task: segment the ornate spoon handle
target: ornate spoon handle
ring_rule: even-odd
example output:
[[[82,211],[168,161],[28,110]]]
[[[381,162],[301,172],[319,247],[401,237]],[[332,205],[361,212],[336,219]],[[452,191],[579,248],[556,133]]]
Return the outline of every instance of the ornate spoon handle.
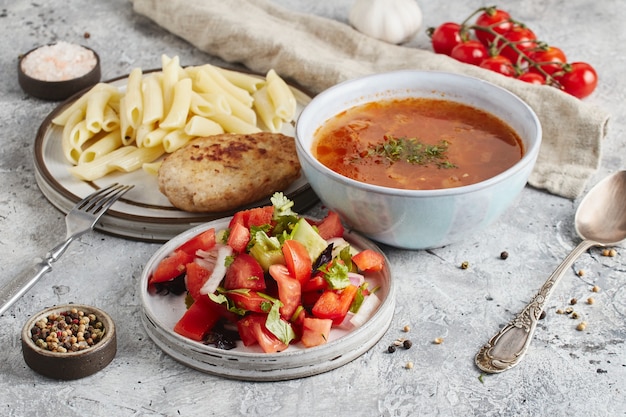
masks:
[[[590,240],[583,240],[563,261],[550,276],[526,307],[496,334],[480,349],[475,358],[476,365],[485,372],[492,373],[498,373],[510,369],[521,361],[530,344],[539,319],[544,307],[552,292],[566,271],[581,254],[591,247],[601,244]]]

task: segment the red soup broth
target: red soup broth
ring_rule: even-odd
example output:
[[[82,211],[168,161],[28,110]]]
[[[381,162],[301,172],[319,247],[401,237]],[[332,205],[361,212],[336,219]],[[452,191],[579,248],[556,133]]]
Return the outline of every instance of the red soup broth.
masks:
[[[517,133],[507,124],[492,114],[464,104],[442,99],[413,98],[376,101],[356,106],[344,111],[330,119],[316,131],[312,150],[315,157],[323,164],[337,173],[361,182],[400,189],[435,189],[450,188],[474,184],[499,174],[514,165],[524,154],[523,144]]]

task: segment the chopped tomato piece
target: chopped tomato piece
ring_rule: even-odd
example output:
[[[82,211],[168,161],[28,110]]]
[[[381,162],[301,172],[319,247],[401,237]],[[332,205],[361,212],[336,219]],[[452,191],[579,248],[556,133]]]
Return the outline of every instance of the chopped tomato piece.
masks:
[[[281,316],[288,321],[301,303],[301,285],[295,278],[290,275],[288,269],[284,265],[274,264],[269,269],[270,274],[277,283],[278,289],[278,296],[283,305],[280,309]]]
[[[191,262],[186,265],[186,274],[185,281],[187,290],[192,298],[196,300],[201,296],[200,291],[203,286],[210,276],[212,272],[195,262]]]
[[[267,318],[266,314],[253,313],[244,317],[237,322],[237,328],[242,341],[245,346],[250,346],[258,343],[265,353],[273,353],[283,351],[289,346],[281,341],[267,329],[265,323]]]
[[[248,210],[247,222],[246,226],[249,228],[252,226],[261,226],[267,224],[271,224],[272,218],[273,218],[274,208],[273,206],[266,206]]]
[[[228,268],[224,280],[224,286],[227,290],[240,289],[250,289],[258,291],[263,291],[266,287],[264,272],[262,268],[256,259],[250,255],[245,253],[239,253],[235,258],[231,265]]]
[[[350,285],[340,291],[332,290],[328,290],[323,293],[313,307],[312,312],[315,317],[332,320],[336,324],[341,323],[345,317],[356,295],[358,288],[354,285]]]
[[[252,290],[233,290],[225,293],[225,296],[231,300],[236,307],[249,311],[260,313],[268,313],[270,306],[268,305],[269,301],[257,292]]]
[[[197,250],[202,250],[207,251],[211,249],[215,246],[216,242],[215,237],[215,229],[211,228],[199,234],[180,246],[177,250],[181,250],[189,254],[194,255],[196,254]]]
[[[271,223],[273,217],[273,213],[274,209],[273,206],[264,206],[266,207],[261,207],[244,210],[238,212],[234,215],[229,224],[229,228],[233,228],[233,225],[238,223],[243,225],[247,228],[250,228],[252,226],[260,226]]]
[[[312,272],[312,262],[306,247],[301,242],[294,240],[286,240],[282,246],[282,250],[285,262],[290,275],[303,284],[310,279]]]
[[[161,261],[153,273],[149,280],[149,284],[151,284],[168,281],[173,279],[185,272],[187,264],[193,260],[194,255],[181,250],[177,250],[162,260]]]
[[[326,319],[306,317],[303,322],[301,341],[305,347],[311,347],[321,345],[327,343],[332,325],[332,320]]]
[[[342,237],[344,233],[344,228],[340,218],[338,214],[333,211],[329,211],[327,215],[317,226],[318,232],[322,238],[326,240],[337,237]]]
[[[352,257],[352,260],[357,266],[361,271],[369,271],[374,272],[381,271],[384,265],[385,261],[384,256],[380,253],[371,249],[365,249]]]
[[[228,237],[227,243],[234,251],[239,252],[244,252],[250,240],[250,232],[248,228],[242,224],[236,222],[230,230]]]
[[[303,292],[308,292],[313,291],[324,290],[328,289],[328,284],[322,273],[318,273],[303,284],[302,289]]]
[[[177,323],[174,328],[175,332],[185,337],[198,341],[202,341],[206,335],[215,325],[220,318],[219,310],[213,307],[216,305],[211,301],[202,299],[194,302]]]

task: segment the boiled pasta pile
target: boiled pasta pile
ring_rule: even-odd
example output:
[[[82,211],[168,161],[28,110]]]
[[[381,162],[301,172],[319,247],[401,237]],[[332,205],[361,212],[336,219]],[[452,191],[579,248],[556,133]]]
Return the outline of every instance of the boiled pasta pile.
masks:
[[[152,173],[157,173],[161,156],[175,151],[194,138],[224,133],[252,134],[261,131],[260,125],[271,132],[280,132],[284,123],[294,120],[296,110],[296,100],[292,90],[275,71],[271,70],[263,77],[228,70],[208,64],[194,67],[181,67],[178,57],[170,57],[163,55],[161,71],[145,73],[137,67],[129,75],[125,92],[108,83],[99,83],[71,104],[52,120],[53,124],[62,126],[62,148],[64,156],[72,164],[70,172],[81,180],[90,181],[100,178],[114,171],[130,172],[141,168]]]

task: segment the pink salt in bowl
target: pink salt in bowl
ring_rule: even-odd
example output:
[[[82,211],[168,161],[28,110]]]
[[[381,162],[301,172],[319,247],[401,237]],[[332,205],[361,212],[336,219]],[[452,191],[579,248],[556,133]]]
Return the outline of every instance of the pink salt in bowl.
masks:
[[[34,49],[21,56],[18,63],[18,81],[23,91],[34,97],[46,100],[55,101],[65,100],[80,91],[93,86],[100,81],[101,77],[100,59],[97,53],[91,49],[84,46],[63,42],[58,42],[53,44],[43,45]]]

